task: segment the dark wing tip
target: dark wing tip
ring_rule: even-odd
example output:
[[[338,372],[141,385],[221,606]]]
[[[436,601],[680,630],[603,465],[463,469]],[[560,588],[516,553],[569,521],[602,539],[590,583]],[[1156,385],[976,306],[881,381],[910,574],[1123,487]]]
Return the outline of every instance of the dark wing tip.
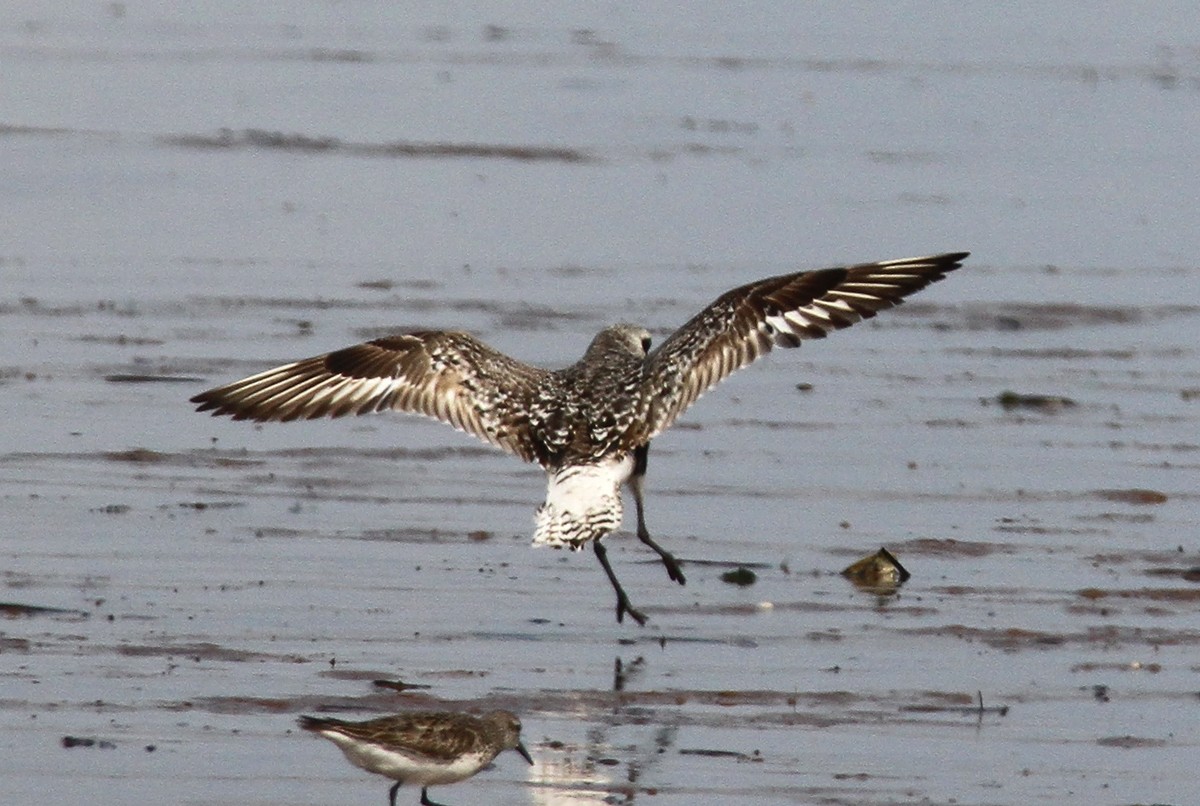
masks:
[[[818,326],[830,329],[841,329],[859,321],[873,318],[878,312],[898,306],[908,297],[945,278],[947,274],[961,267],[963,261],[970,253],[965,251],[855,265],[848,268],[846,280],[828,292],[823,299],[814,300],[814,307],[822,309],[821,315],[826,321]],[[848,306],[850,315],[842,319],[831,305]]]
[[[326,728],[333,724],[332,720],[305,715],[301,715],[297,720],[297,724],[303,729],[309,731],[318,731]]]
[[[906,258],[866,263],[849,267],[850,271],[872,267],[884,269],[889,268],[901,268],[907,266],[924,266],[930,268],[935,268],[947,272],[960,268],[963,262],[971,253],[967,251],[961,251]]]
[[[213,417],[222,416],[229,416],[232,420],[242,421],[249,420],[257,422],[265,422],[280,418],[272,416],[268,413],[244,410],[238,406],[236,402],[224,395],[225,387],[213,388],[190,398],[189,402],[197,404],[195,411],[200,413],[209,412]]]
[[[196,412],[202,412],[211,411],[214,416],[230,412],[223,409],[221,400],[214,394],[215,390],[211,389],[204,392],[197,394],[190,398],[189,402],[196,404]]]
[[[961,267],[964,261],[971,253],[967,251],[946,253],[913,259],[909,262],[913,264],[919,264],[923,263],[931,264],[938,269],[938,274],[930,275],[929,282],[937,282],[944,278],[946,274]]]
[[[211,412],[213,417],[233,412],[224,407],[220,398],[215,395],[216,389],[211,389],[195,395],[189,399],[189,402],[196,404],[196,412]]]
[[[972,254],[968,251],[961,251],[941,254],[933,257],[931,261],[942,265],[944,273],[961,268],[963,261]]]

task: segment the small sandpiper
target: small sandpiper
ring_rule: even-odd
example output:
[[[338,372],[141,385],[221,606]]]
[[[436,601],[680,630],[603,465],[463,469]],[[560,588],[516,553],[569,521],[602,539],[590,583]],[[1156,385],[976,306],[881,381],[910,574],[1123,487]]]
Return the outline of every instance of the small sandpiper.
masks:
[[[460,712],[412,712],[357,722],[301,715],[298,722],[303,729],[316,733],[334,742],[354,765],[397,781],[389,790],[389,806],[395,806],[398,788],[404,784],[421,785],[421,805],[426,806],[441,806],[428,798],[427,787],[462,781],[474,775],[490,763],[503,750],[514,749],[532,765],[532,758],[520,740],[521,725],[517,715],[499,709],[478,717]]]
[[[195,395],[196,409],[241,420],[288,421],[396,410],[433,417],[544,468],[548,476],[548,495],[536,512],[533,544],[578,550],[590,543],[617,596],[617,622],[627,613],[642,625],[646,617],[633,607],[609,563],[602,539],[622,523],[621,486],[628,485],[636,505],[637,537],[659,555],[671,580],[685,584],[679,561],[650,537],[645,521],[642,488],[651,440],[671,425],[708,389],[776,347],[790,348],[871,317],[961,267],[966,251],[787,274],[756,281],[726,292],[652,350],[649,331],[634,324],[617,324],[600,331],[579,361],[561,371],[538,368],[508,357],[467,333],[441,330],[400,333],[272,369]]]

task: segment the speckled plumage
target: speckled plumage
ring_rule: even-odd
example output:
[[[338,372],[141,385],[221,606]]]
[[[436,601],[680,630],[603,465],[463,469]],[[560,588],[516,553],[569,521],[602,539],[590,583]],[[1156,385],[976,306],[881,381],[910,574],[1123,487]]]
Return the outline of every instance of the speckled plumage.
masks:
[[[421,803],[431,806],[426,790],[428,786],[454,783],[469,778],[485,767],[503,750],[514,749],[532,765],[532,759],[520,740],[521,723],[515,715],[507,711],[493,711],[477,717],[466,713],[425,711],[404,713],[365,721],[355,722],[301,715],[297,723],[304,729],[318,734],[336,743],[351,763],[371,772],[389,777],[397,782],[389,791],[389,806],[395,806],[396,793],[403,783],[422,786]]]
[[[643,624],[644,616],[632,608],[609,565],[600,539],[620,526],[620,486],[630,486],[637,508],[639,538],[660,555],[673,581],[685,582],[677,561],[651,540],[645,526],[641,485],[650,441],[669,426],[708,389],[776,347],[793,347],[873,316],[957,269],[968,253],[939,255],[780,275],[744,285],[722,295],[651,351],[649,332],[637,325],[619,324],[600,331],[579,361],[563,370],[546,370],[511,359],[464,332],[424,331],[394,335],[279,367],[192,397],[200,411],[258,421],[285,421],[399,410],[435,418],[543,467],[548,473],[547,499],[536,515],[535,543],[579,549],[590,541],[618,595],[618,622],[626,612]]]

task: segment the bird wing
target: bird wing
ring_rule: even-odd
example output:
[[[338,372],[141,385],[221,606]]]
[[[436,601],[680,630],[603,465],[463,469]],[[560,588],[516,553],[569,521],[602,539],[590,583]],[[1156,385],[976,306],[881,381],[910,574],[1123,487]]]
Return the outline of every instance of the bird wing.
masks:
[[[540,387],[553,381],[552,373],[514,360],[464,332],[428,331],[393,335],[278,367],[201,393],[192,398],[198,410],[250,421],[287,421],[395,410],[419,414],[440,420],[531,462],[534,454],[526,410]]]
[[[956,269],[969,253],[963,252],[788,274],[756,281],[727,292],[675,332],[647,357],[644,385],[649,407],[646,440],[662,432],[708,389],[776,347],[798,347],[806,339],[823,338],[831,331],[844,328],[900,303],[903,298],[922,289]]]
[[[451,762],[464,753],[473,751],[480,743],[478,722],[468,715],[438,712],[410,712],[358,722],[329,718],[301,716],[298,723],[306,730],[324,734],[339,734],[358,742],[375,744],[385,749],[402,751],[416,757],[438,762]]]

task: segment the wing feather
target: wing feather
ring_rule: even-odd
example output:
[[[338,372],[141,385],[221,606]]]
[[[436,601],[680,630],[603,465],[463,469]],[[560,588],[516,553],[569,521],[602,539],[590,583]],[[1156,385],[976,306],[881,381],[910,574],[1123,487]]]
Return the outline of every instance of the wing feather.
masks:
[[[530,461],[535,457],[526,412],[539,387],[553,383],[553,373],[514,360],[464,332],[428,331],[390,336],[281,366],[201,393],[192,398],[198,410],[252,421],[289,421],[396,410],[424,415],[444,422]]]
[[[803,272],[762,279],[727,292],[679,329],[647,357],[645,385],[649,406],[646,440],[666,429],[708,389],[776,347],[790,348],[874,316],[878,311],[897,306],[905,297],[920,290],[961,266],[968,253],[962,252]]]

